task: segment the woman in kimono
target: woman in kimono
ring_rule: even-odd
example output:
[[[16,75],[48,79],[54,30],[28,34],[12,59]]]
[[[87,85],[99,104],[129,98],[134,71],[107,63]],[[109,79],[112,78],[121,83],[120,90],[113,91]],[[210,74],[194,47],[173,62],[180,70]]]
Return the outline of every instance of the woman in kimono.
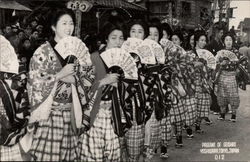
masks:
[[[124,138],[125,142],[125,145],[127,152],[128,161],[135,162],[139,161],[140,158],[143,154],[145,131],[146,115],[150,114],[146,110],[146,101],[145,90],[143,87],[143,82],[145,78],[144,77],[142,71],[142,65],[140,61],[139,56],[133,53],[130,54],[137,60],[138,73],[139,75],[138,81],[129,84],[130,93],[129,94],[130,96],[126,102],[131,106],[132,112],[131,117],[132,115],[132,126],[126,133]],[[129,25],[128,29],[128,33],[129,37],[133,38],[137,38],[142,40],[146,38],[148,35],[148,28],[146,24],[141,20],[133,20]]]
[[[182,95],[179,93],[176,94],[178,101],[176,104],[172,104],[172,107],[170,111],[170,117],[171,123],[173,127],[173,133],[174,133],[173,137],[176,138],[176,142],[175,146],[178,148],[183,147],[182,136],[182,130],[185,124],[187,109],[185,106],[186,105],[186,101],[184,97],[187,96],[185,91],[185,94]],[[171,40],[178,50],[177,49],[178,52],[176,54],[180,55],[180,62],[181,58],[185,58],[185,52],[181,46],[182,46],[183,40],[183,36],[181,32],[179,31],[175,31],[171,37]],[[179,64],[175,62],[172,67],[172,69],[174,72],[175,73],[172,78],[172,82],[178,83],[177,80],[179,80],[179,85],[180,83],[184,89],[186,83],[184,83],[184,80],[183,69],[185,69],[186,66],[183,68],[180,68],[180,64]],[[182,62],[184,61],[186,60],[182,60]]]
[[[86,96],[90,87],[86,86],[83,87],[78,83],[81,82],[83,77],[90,82],[93,82],[92,67],[87,68],[79,67],[77,70],[77,65],[69,60],[67,65],[67,63],[54,48],[59,41],[64,38],[73,34],[74,28],[74,16],[71,10],[65,9],[55,9],[51,15],[50,20],[51,29],[53,30],[54,34],[53,38],[40,46],[35,52],[30,62],[30,68],[27,87],[32,111],[31,110],[30,126],[34,127],[33,141],[30,149],[30,153],[32,157],[32,160],[43,161],[71,161],[79,159],[78,148],[79,119],[80,123],[81,129],[87,129],[89,126],[89,116],[85,114]],[[82,105],[77,112],[82,110],[84,118],[81,116],[77,116],[75,112],[77,107],[73,102],[74,100]],[[76,87],[76,93],[73,93],[74,87]]]
[[[125,35],[123,25],[119,22],[115,22],[113,23],[107,22],[102,29],[102,33],[103,39],[106,43],[104,47],[98,51],[91,54],[91,58],[96,70],[95,76],[96,76],[95,82],[99,83],[99,87],[96,99],[91,114],[91,124],[90,130],[85,133],[81,135],[80,142],[80,152],[81,160],[86,161],[121,161],[121,149],[122,143],[119,138],[123,137],[126,131],[132,124],[127,125],[125,118],[126,114],[122,114],[125,108],[124,103],[124,99],[122,96],[125,92],[121,90],[125,89],[124,85],[121,80],[119,70],[112,73],[107,67],[100,56],[100,54],[106,50],[114,48],[120,48],[124,41]]]
[[[163,67],[159,64],[155,65],[147,65],[146,80],[148,80],[150,84],[148,85],[152,88],[148,88],[153,92],[149,95],[148,100],[149,106],[153,113],[149,116],[148,120],[149,119],[146,123],[145,128],[145,139],[146,153],[147,159],[151,159],[155,153],[156,149],[160,147],[162,138],[161,127],[161,120],[162,120],[164,116],[163,95],[162,90],[162,86],[160,82],[160,78],[158,73],[161,69]],[[153,40],[158,43],[162,37],[162,32],[161,25],[158,21],[153,19],[150,23],[149,26],[149,36],[146,38]]]
[[[228,105],[230,105],[232,112],[231,118],[230,121],[235,122],[236,122],[236,113],[240,103],[240,100],[238,91],[238,87],[236,78],[237,74],[237,71],[239,67],[239,60],[232,60],[232,61],[224,57],[219,59],[217,64],[218,64],[217,68],[219,69],[217,73],[218,73],[218,86],[217,93],[218,103],[221,109],[220,112],[219,120],[225,120],[226,109]],[[223,36],[223,41],[225,45],[225,49],[230,51],[236,54],[237,57],[237,54],[238,50],[234,49],[233,46],[233,36],[232,36],[228,33]]]
[[[5,70],[2,68],[6,65],[13,65],[8,63],[14,61],[9,59],[10,58],[14,58],[10,54],[8,58],[9,62],[4,60],[0,62],[0,68],[1,66],[0,73],[0,161],[21,161],[30,160],[28,155],[25,152],[22,142],[27,131],[28,119],[30,114],[29,109],[28,97],[26,87],[27,78],[26,73],[25,66],[21,65],[18,67],[9,67],[12,68],[17,69],[17,74],[12,73],[11,71]],[[0,45],[1,51],[0,55],[7,51],[2,49],[5,48]],[[0,41],[3,41],[2,37],[4,36],[0,35]],[[0,58],[4,59],[1,55]],[[17,63],[17,57],[16,60]]]
[[[195,69],[195,80],[196,78],[195,85],[195,94],[197,106],[197,118],[195,126],[195,129],[197,133],[201,133],[203,132],[200,127],[202,119],[205,119],[206,122],[209,126],[212,122],[209,119],[209,113],[211,102],[210,90],[209,86],[212,81],[212,69],[209,69],[206,64],[206,60],[198,58],[198,56],[196,50],[199,49],[204,49],[205,46],[207,41],[207,37],[205,33],[202,31],[197,31],[194,38],[195,43],[195,47],[194,52],[196,55]]]

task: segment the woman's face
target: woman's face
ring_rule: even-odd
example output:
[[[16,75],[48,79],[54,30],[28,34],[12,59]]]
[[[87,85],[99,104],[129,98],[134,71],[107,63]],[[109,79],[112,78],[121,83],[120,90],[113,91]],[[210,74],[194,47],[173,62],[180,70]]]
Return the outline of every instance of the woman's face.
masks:
[[[143,40],[145,35],[145,32],[143,27],[142,26],[138,24],[135,24],[131,27],[130,32],[130,37],[133,38],[137,38]]]
[[[192,48],[194,47],[194,36],[193,34],[190,38],[190,41],[189,42]]]
[[[176,45],[180,46],[182,42],[181,42],[180,38],[176,35],[173,35],[172,38],[172,42]]]
[[[63,15],[58,19],[58,20],[56,24],[56,26],[52,26],[52,29],[55,33],[55,39],[59,40],[67,36],[69,36],[73,34],[74,28],[74,24],[73,20],[71,16],[67,14]]]
[[[226,36],[224,40],[225,46],[228,50],[229,49],[232,48],[233,42],[232,38],[230,37],[232,36]]]
[[[201,49],[205,49],[204,48],[206,44],[206,37],[204,36],[200,36],[199,40],[196,42],[196,46]]]
[[[149,34],[148,38],[157,42],[159,41],[159,32],[157,28],[155,27],[150,27],[149,30]]]
[[[169,34],[165,31],[167,30],[163,30],[163,38],[168,39],[169,39],[170,35],[167,35]]]
[[[114,29],[116,30],[114,30],[109,34],[107,42],[107,49],[114,48],[120,48],[122,45],[124,41],[124,39],[123,32],[120,30]]]

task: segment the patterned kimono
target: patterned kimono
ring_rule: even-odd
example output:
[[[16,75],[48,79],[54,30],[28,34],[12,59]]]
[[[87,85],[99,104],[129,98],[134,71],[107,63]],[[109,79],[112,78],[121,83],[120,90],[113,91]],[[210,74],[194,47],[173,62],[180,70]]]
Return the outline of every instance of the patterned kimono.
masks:
[[[239,70],[236,75],[237,83],[242,90],[246,90],[246,84],[248,84],[250,80],[249,74],[250,72],[248,66],[249,62],[248,64],[248,58],[242,54],[236,49],[233,48],[231,51],[234,53],[235,53],[239,60],[238,65],[238,70]]]
[[[227,107],[229,103],[232,109],[232,114],[236,114],[236,109],[238,109],[240,102],[239,94],[238,91],[238,87],[236,77],[236,71],[238,67],[239,69],[239,62],[237,61],[230,61],[228,60],[227,64],[223,65],[219,65],[220,70],[219,71],[218,85],[217,94],[218,104],[219,104],[221,109],[221,113],[224,114],[226,113],[226,107]],[[225,58],[221,58],[218,63],[222,62],[224,59]]]
[[[172,107],[172,100],[171,96],[172,92],[171,85],[171,72],[169,67],[165,67],[161,69],[160,77],[162,85],[163,94],[163,98],[165,105],[165,110],[163,119],[161,121],[161,133],[162,145],[167,146],[170,140],[171,140],[172,134],[172,128],[170,120],[170,115],[169,113]]]
[[[26,127],[28,123],[29,112],[28,97],[27,92],[25,88],[25,83],[21,85],[22,86],[18,85],[17,81],[25,82],[26,73],[21,73],[10,79],[0,79],[0,136],[0,161],[20,161],[27,160],[22,157],[23,150],[22,146],[19,142],[23,137],[26,133]],[[4,74],[0,72],[0,76]]]
[[[103,161],[107,160],[112,161],[121,161],[121,146],[120,142],[119,137],[123,137],[127,130],[132,126],[130,118],[131,118],[130,112],[131,110],[125,106],[124,99],[125,101],[125,86],[120,80],[115,86],[111,85],[106,85],[100,88],[99,87],[97,100],[95,101],[93,110],[95,110],[94,118],[90,130],[85,133],[81,135],[79,147],[80,149],[80,159],[84,161]],[[92,62],[96,69],[96,78],[95,82],[99,82],[101,80],[105,77],[107,73],[105,65],[103,61],[100,56],[101,50],[100,52],[96,52],[91,55]]]
[[[145,135],[145,142],[144,142],[147,147],[148,145],[150,149],[153,150],[157,149],[160,146],[161,142],[161,129],[160,131],[161,125],[161,120],[163,119],[164,115],[164,109],[165,109],[163,97],[162,87],[158,72],[161,70],[161,65],[152,65],[145,67],[144,70],[143,74],[145,75],[145,79],[143,83],[144,83],[145,87],[147,108],[151,109],[151,113],[146,116]]]
[[[146,98],[145,91],[143,86],[143,82],[145,79],[140,68],[139,67],[138,76],[139,76],[138,81],[134,81],[130,83],[129,84],[127,89],[129,96],[128,96],[126,101],[125,101],[131,108],[129,109],[133,111],[131,112],[132,120],[132,124],[133,124],[131,128],[129,128],[125,135],[124,140],[125,144],[125,148],[127,152],[127,157],[129,161],[138,161],[143,152],[144,144],[145,131],[146,113],[147,115],[146,106]],[[138,62],[138,66],[141,66],[140,62],[139,64]]]
[[[211,83],[211,80],[212,70],[207,67],[206,62],[205,60],[197,58],[197,61],[203,64],[200,65],[202,66],[197,66],[195,69],[195,76],[194,74],[195,80],[195,86],[196,84],[195,90],[195,94],[197,106],[197,120],[196,124],[199,125],[200,125],[202,119],[210,117],[209,116],[210,109],[211,103],[211,97],[210,93],[212,89],[211,87],[212,87],[210,83]]]
[[[48,114],[49,116],[40,120],[34,121],[35,128],[32,145],[30,151],[33,160],[44,161],[68,161],[77,160],[79,156],[78,153],[78,133],[80,128],[76,126],[76,118],[73,101],[79,101],[81,106],[83,116],[80,116],[81,128],[85,130],[89,128],[89,107],[87,106],[87,101],[89,90],[93,81],[93,71],[92,66],[88,66],[84,67],[80,66],[76,76],[76,81],[75,86],[77,90],[77,93],[72,93],[73,89],[72,85],[70,83],[66,83],[62,81],[55,81],[55,75],[61,70],[64,65],[64,61],[60,56],[53,48],[57,44],[53,41],[51,41],[43,44],[36,50],[30,62],[30,68],[27,88],[28,90],[30,102],[33,114],[31,112],[31,118],[38,118],[37,114],[43,115]]]

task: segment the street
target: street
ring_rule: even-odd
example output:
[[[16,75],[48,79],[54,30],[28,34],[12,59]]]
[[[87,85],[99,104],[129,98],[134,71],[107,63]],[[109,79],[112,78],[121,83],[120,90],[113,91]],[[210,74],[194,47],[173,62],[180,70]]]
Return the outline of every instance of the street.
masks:
[[[217,115],[210,114],[210,118],[213,122],[213,124],[209,126],[202,123],[202,127],[205,132],[204,134],[194,134],[194,139],[190,140],[186,138],[186,132],[183,133],[183,148],[179,149],[174,147],[175,139],[172,139],[168,147],[169,159],[161,159],[157,153],[151,162],[161,162],[165,161],[170,162],[174,162],[178,161],[183,162],[194,162],[192,161],[201,162],[226,161],[237,162],[250,161],[250,131],[249,127],[250,123],[250,99],[249,101],[250,93],[250,85],[248,85],[246,91],[239,89],[240,97],[240,106],[238,110],[237,119],[236,124],[227,120],[231,118],[231,114],[228,114],[225,121],[221,121],[217,120]]]

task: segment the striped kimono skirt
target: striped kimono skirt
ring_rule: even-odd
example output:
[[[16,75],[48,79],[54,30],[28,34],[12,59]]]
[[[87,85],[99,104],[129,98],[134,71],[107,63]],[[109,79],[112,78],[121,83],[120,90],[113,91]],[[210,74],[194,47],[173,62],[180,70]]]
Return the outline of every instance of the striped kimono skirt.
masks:
[[[185,124],[189,127],[194,125],[193,124],[196,122],[197,116],[197,105],[195,96],[192,96],[188,95],[184,98],[185,102],[186,116]]]
[[[199,125],[200,124],[202,119],[204,118],[208,118],[209,116],[211,101],[211,95],[207,92],[204,91],[202,86],[201,83],[202,82],[197,81],[196,84],[196,90],[195,95],[197,106],[197,122],[195,122]]]
[[[21,156],[20,147],[19,149],[19,145],[17,142],[17,144],[7,147],[9,146],[4,146],[0,145],[0,161],[23,161],[22,157]],[[6,112],[3,106],[1,98],[0,99],[0,114],[2,115],[6,115]],[[3,126],[0,123],[0,130],[3,131],[1,127]],[[0,140],[2,140],[1,138]]]
[[[145,125],[144,123],[139,125],[137,124],[136,119],[135,105],[133,101],[132,103],[133,107],[133,124],[131,128],[127,131],[124,138],[125,142],[125,146],[128,158],[128,161],[132,162],[136,162],[139,161],[140,155],[143,155],[144,144],[145,132]]]
[[[21,152],[19,144],[18,143],[13,146],[8,147],[6,146],[0,146],[0,161],[24,161],[24,160],[21,155]]]
[[[114,130],[112,123],[111,101],[101,101],[100,106],[100,108],[92,127],[88,131],[81,135],[79,144],[80,158],[81,161],[91,162],[92,161],[114,161],[116,162],[121,161],[121,148],[119,138],[115,133]]]
[[[236,80],[236,72],[234,71],[222,71],[222,72],[219,78],[218,84],[217,97],[219,106],[220,104],[221,109],[221,113],[226,113],[226,107],[230,104],[232,111],[233,114],[236,114],[236,110],[238,109],[240,102],[238,91],[238,86]]]
[[[185,100],[179,97],[178,98],[178,102],[177,104],[173,104],[171,109],[170,112],[170,121],[171,123],[175,128],[177,135],[181,136],[182,132],[183,125],[185,124],[186,117]]]
[[[33,137],[32,145],[30,151],[32,158],[32,160],[37,161],[71,161],[78,160],[78,138],[76,134],[73,130],[71,124],[71,115],[72,103],[65,104],[61,103],[57,106],[52,106],[50,115],[48,120],[46,121],[39,122],[37,129]]]
[[[152,113],[150,118],[147,122],[145,126],[145,140],[144,145],[149,146],[149,148],[154,150],[158,148],[160,146],[161,142],[161,129],[160,131],[161,125],[161,121],[158,121],[155,116],[155,111],[152,112],[154,113]]]
[[[167,115],[169,116],[163,118],[161,121],[161,133],[162,145],[167,146],[172,137],[172,128],[170,120],[170,115]]]

